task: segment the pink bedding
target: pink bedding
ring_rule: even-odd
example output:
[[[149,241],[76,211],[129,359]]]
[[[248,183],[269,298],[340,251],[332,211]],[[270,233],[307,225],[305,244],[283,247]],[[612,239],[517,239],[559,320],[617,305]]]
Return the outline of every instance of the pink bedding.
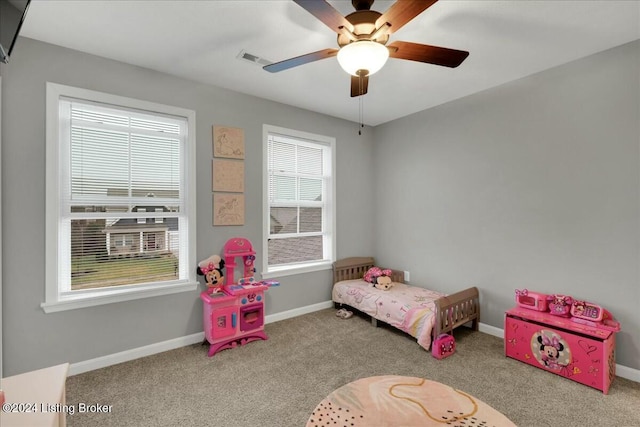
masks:
[[[397,283],[390,289],[385,291],[377,289],[370,283],[360,279],[342,281],[335,284],[332,293],[332,298],[334,302],[345,304],[357,309],[377,319],[385,322],[409,334],[417,339],[418,344],[429,351],[431,341],[431,334],[435,319],[435,306],[433,301],[445,295],[441,293],[418,287]]]

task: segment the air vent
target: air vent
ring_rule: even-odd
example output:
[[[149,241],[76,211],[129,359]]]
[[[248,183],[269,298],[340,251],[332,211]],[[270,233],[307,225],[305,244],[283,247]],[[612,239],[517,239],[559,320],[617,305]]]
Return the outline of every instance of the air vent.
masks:
[[[268,65],[271,65],[273,62],[247,52],[243,49],[238,55],[237,57],[238,59],[252,63],[261,67]]]

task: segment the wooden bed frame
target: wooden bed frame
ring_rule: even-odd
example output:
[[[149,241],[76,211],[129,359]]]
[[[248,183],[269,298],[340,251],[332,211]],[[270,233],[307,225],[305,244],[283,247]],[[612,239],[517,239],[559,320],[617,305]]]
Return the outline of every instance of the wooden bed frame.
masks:
[[[443,333],[451,332],[453,329],[472,321],[472,329],[478,331],[480,316],[479,296],[477,287],[472,287],[435,300],[436,319],[433,329],[433,337],[436,337]],[[351,257],[339,260],[333,263],[334,283],[344,280],[361,279],[369,268],[373,267],[375,264],[373,257]],[[392,273],[391,277],[393,282],[404,283],[404,272],[392,269]],[[377,325],[376,319],[372,317],[372,325]]]

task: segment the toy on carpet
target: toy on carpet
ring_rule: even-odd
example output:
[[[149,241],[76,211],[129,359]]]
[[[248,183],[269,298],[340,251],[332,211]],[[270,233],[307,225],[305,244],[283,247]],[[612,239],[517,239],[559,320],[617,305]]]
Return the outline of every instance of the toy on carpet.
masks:
[[[225,261],[218,255],[212,255],[198,264],[197,270],[197,274],[204,276],[207,287],[207,293],[212,294],[222,292],[222,288],[224,284],[224,276],[223,269],[225,265]]]
[[[432,356],[438,359],[442,359],[452,355],[455,351],[456,344],[453,335],[444,333],[446,334],[441,334],[434,339],[432,346]]]
[[[345,319],[347,319],[353,316],[353,312],[350,311],[343,308],[341,308],[336,312],[336,316]]]
[[[379,289],[384,290],[388,290],[394,285],[391,278],[392,270],[390,269],[382,269],[378,267],[372,267],[364,274],[363,279],[367,282],[372,283],[375,288]]]
[[[235,237],[228,240],[223,246],[222,256],[212,256],[198,264],[199,274],[205,275],[207,279],[207,284],[218,291],[212,293],[205,291],[201,292],[200,298],[203,302],[203,323],[206,341],[209,345],[208,355],[212,356],[222,350],[234,348],[258,340],[267,340],[268,338],[264,330],[265,316],[265,291],[274,286],[278,286],[279,282],[275,280],[256,281],[254,277],[256,253],[251,243],[247,238]],[[234,278],[236,267],[239,267],[240,277]]]

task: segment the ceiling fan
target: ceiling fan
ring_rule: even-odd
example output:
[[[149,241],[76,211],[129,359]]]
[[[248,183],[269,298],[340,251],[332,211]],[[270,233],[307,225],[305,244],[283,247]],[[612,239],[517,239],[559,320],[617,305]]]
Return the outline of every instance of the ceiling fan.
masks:
[[[469,52],[441,47],[402,41],[395,41],[387,46],[390,34],[398,30],[438,0],[398,0],[383,14],[370,9],[375,0],[351,0],[355,11],[344,17],[325,0],[292,0],[337,33],[337,41],[340,49],[329,48],[274,63],[263,67],[267,71],[275,73],[318,60],[337,56],[340,64],[351,76],[351,98],[367,94],[369,76],[381,69],[388,57],[427,63],[454,68],[461,64],[469,54]]]

